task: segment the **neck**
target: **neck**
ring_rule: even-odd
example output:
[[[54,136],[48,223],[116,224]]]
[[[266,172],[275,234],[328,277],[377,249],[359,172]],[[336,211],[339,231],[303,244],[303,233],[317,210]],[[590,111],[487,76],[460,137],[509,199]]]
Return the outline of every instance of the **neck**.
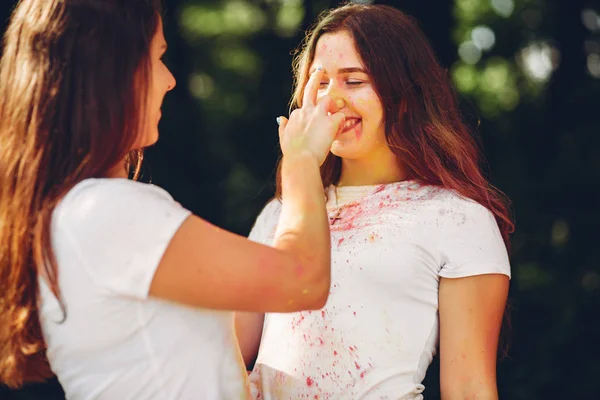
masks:
[[[342,159],[341,175],[339,180],[337,186],[362,186],[383,184],[387,184],[402,181],[409,178],[405,168],[393,153],[390,150],[387,154],[377,154],[369,158],[353,159]]]
[[[128,172],[125,167],[125,162],[123,159],[123,161],[119,163],[108,171],[107,177],[112,178],[122,178],[127,179],[129,176]]]

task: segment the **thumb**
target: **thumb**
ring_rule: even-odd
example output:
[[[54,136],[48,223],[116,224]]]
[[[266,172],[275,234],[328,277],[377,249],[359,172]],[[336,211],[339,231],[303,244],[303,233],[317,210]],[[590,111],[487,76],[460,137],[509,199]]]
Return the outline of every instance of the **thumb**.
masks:
[[[330,117],[336,129],[335,132],[337,133],[343,125],[345,121],[345,116],[342,112],[333,113]]]
[[[279,126],[278,131],[280,140],[281,142],[282,136],[288,123],[288,119],[284,117],[281,116],[277,118],[277,121]]]

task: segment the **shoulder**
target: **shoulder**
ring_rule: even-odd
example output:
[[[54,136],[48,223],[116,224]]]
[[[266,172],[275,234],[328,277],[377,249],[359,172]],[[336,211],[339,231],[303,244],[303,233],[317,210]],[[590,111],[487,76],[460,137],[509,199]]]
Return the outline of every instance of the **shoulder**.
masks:
[[[59,203],[53,213],[53,225],[57,228],[68,228],[72,231],[75,227],[92,226],[102,227],[118,222],[121,227],[131,220],[139,219],[140,216],[147,216],[151,218],[160,218],[160,214],[171,214],[183,209],[165,190],[156,186],[125,179],[102,178],[84,180],[71,189]]]

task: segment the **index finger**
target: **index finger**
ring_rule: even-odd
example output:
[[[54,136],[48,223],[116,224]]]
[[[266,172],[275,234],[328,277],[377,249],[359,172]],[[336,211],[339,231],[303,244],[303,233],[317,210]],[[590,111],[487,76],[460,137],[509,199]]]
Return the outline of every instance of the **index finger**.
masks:
[[[304,90],[303,101],[302,106],[309,104],[313,106],[316,105],[317,99],[317,94],[320,83],[323,73],[322,67],[317,67],[315,71],[311,74]]]

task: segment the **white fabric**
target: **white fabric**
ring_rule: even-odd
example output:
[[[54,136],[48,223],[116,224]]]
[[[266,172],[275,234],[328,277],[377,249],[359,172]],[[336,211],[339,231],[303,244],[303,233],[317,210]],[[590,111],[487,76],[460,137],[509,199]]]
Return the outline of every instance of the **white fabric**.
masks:
[[[234,334],[232,313],[188,307],[147,296],[154,273],[171,238],[190,213],[177,204],[167,192],[155,186],[122,179],[88,179],[72,189],[54,211],[51,229],[51,239],[58,265],[59,285],[67,314],[63,324],[59,304],[40,277],[41,303],[40,317],[50,363],[69,399],[145,400],[192,399],[243,399],[247,393],[245,373]]]
[[[322,310],[284,314],[266,314],[261,346],[255,368],[250,377],[254,399],[339,399],[344,400],[421,399],[424,387],[421,383],[436,351],[438,340],[438,292],[440,277],[459,277],[495,273],[510,275],[509,260],[495,219],[487,209],[446,189],[421,185],[413,180],[379,186],[338,188],[339,206],[345,205],[340,218],[331,227],[332,259],[332,285],[328,302]],[[259,216],[250,236],[253,240],[268,244],[272,242],[281,206],[279,200],[272,200]],[[336,214],[336,197],[332,186],[328,192],[328,208],[330,217]]]

